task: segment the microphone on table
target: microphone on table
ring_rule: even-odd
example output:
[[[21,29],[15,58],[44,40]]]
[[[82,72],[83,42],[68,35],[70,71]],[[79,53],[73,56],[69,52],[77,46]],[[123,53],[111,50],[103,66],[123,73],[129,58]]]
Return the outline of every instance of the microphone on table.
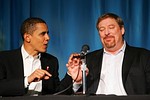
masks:
[[[81,53],[80,52],[81,59],[85,59],[84,58],[88,52],[89,52],[90,48],[89,46],[85,44],[85,45],[82,46]]]
[[[83,90],[83,94],[85,94],[86,88],[86,55],[89,51],[89,49],[90,49],[88,45],[83,45],[81,51],[80,56],[75,56],[75,58],[81,57],[80,58],[82,62],[81,68],[82,72],[82,76]],[[61,94],[66,91],[70,88],[72,87],[73,83],[71,84],[66,88],[63,90],[53,94],[53,95],[57,95]],[[78,75],[77,76],[78,78]]]
[[[82,91],[84,95],[86,92],[86,54],[89,52],[90,48],[88,45],[83,45],[82,48],[80,55],[80,56],[82,63],[81,67],[82,73],[82,81],[83,87],[83,91]]]

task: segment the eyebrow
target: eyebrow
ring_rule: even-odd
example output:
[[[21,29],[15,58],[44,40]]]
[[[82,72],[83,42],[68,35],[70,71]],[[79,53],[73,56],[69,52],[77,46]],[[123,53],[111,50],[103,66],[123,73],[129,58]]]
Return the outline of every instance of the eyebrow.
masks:
[[[47,33],[48,35],[49,31],[44,31],[39,34],[46,34]]]

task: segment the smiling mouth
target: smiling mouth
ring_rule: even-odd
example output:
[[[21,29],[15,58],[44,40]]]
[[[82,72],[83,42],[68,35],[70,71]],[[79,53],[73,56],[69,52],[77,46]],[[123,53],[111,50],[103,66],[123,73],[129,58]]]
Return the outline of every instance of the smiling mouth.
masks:
[[[103,39],[108,40],[109,40],[115,37],[112,36],[107,36]]]
[[[104,37],[104,39],[111,38],[115,37],[113,36],[108,36]]]
[[[104,40],[109,41],[110,41],[112,37],[108,37],[104,38]]]

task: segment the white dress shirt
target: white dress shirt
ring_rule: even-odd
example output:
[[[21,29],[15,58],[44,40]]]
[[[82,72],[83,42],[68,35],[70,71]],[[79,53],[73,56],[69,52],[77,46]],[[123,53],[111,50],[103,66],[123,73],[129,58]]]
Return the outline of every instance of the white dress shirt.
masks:
[[[24,80],[25,83],[24,84],[26,89],[28,86],[28,90],[33,90],[34,91],[41,92],[42,88],[42,81],[37,82],[33,82],[29,84],[28,83],[27,77],[37,69],[41,69],[41,68],[40,53],[38,56],[34,57],[28,54],[24,48],[24,45],[22,45],[21,50],[22,55],[23,59],[24,73],[25,80],[24,78],[25,82]]]
[[[104,48],[104,51],[103,56],[102,67],[101,71],[100,80],[97,91],[96,90],[96,94],[100,94],[111,95],[111,94],[116,95],[127,95],[127,93],[125,91],[122,80],[122,64],[125,50],[126,44],[124,40],[124,45],[122,47],[117,53],[113,54],[108,53]]]

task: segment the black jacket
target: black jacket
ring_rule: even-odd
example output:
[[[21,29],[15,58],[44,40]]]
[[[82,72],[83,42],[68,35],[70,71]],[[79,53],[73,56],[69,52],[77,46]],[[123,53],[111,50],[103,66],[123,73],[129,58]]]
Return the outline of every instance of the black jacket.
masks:
[[[124,55],[122,67],[122,79],[123,85],[128,96],[129,95],[135,95],[150,94],[150,51],[149,51],[145,49],[140,48],[132,47],[128,45],[126,45],[125,53]],[[86,58],[87,66],[89,70],[89,73],[86,79],[87,80],[86,85],[87,83],[87,89],[86,93],[89,94],[95,94],[97,90],[100,78],[102,64],[103,54],[103,49],[101,49],[92,52],[88,54],[87,54]],[[66,75],[67,77],[63,79],[69,82],[71,82],[71,77],[70,77]],[[72,92],[69,91],[68,89],[68,94]],[[68,85],[70,84],[72,83],[68,83]]]
[[[7,51],[4,51],[0,52],[0,96],[14,96],[25,95],[27,93],[27,89],[24,86],[24,73],[23,64],[23,60],[21,52],[21,48],[19,48],[19,49]],[[58,62],[57,58],[49,54],[45,53],[41,53],[41,63],[42,69],[46,69],[47,66],[49,66],[49,73],[53,74],[51,78],[47,80],[43,80],[42,83],[42,94],[52,94],[56,92],[56,88],[59,86],[60,82],[58,75]]]

